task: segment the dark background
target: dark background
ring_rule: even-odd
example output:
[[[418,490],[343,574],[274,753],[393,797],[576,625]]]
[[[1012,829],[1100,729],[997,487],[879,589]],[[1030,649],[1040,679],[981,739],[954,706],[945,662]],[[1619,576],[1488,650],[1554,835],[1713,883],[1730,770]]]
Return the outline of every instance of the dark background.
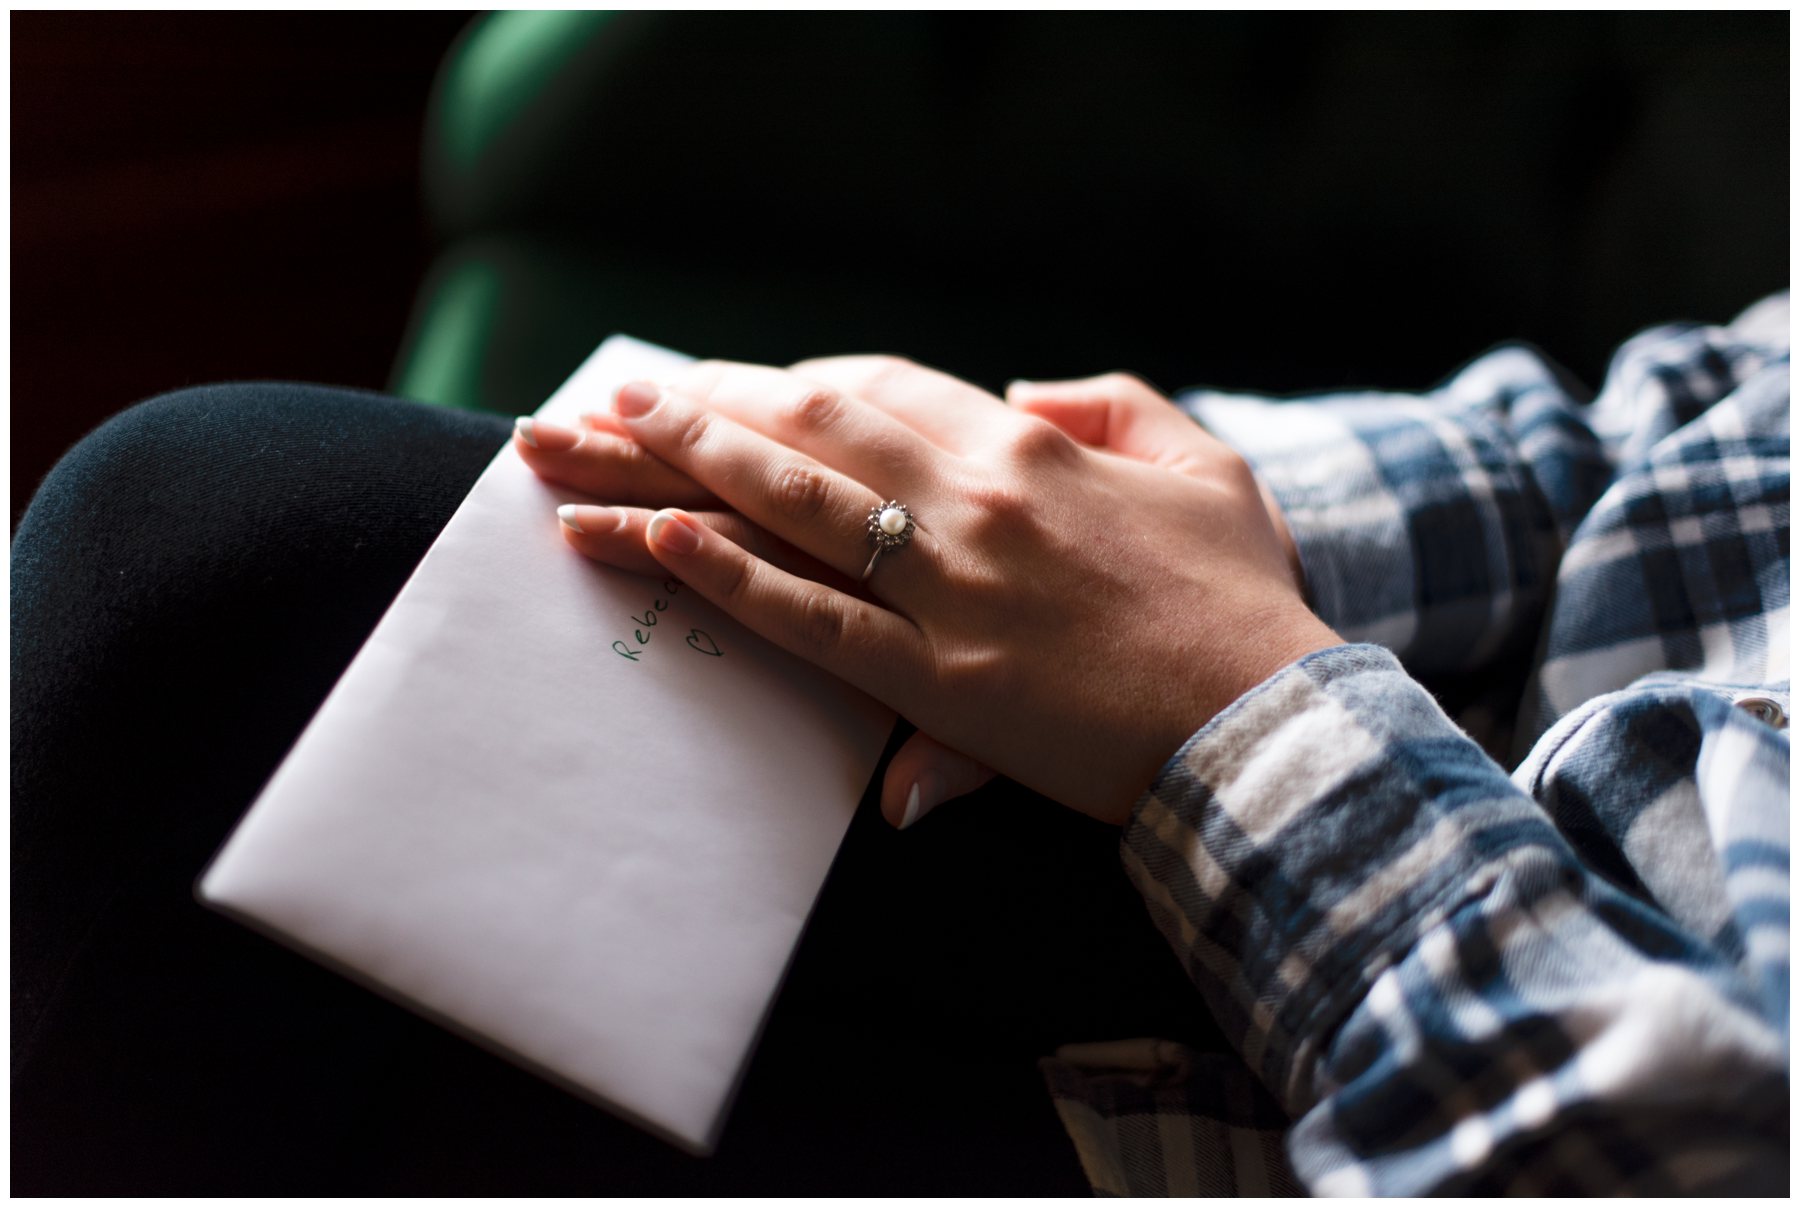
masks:
[[[419,143],[431,77],[469,14],[16,12],[12,14],[13,520],[57,456],[110,413],[136,400],[183,385],[240,378],[284,378],[380,388],[387,377],[429,248],[418,196]]]
[[[452,167],[427,132],[431,83],[470,13],[18,13],[13,14],[13,519],[55,457],[112,411],[181,385],[252,377],[403,387],[409,321],[458,270],[500,283],[500,311],[477,333],[458,399],[502,411],[530,410],[608,332],[621,329],[698,354],[778,361],[837,351],[899,351],[995,387],[1008,378],[1133,369],[1166,389],[1201,383],[1273,391],[1428,386],[1499,340],[1533,341],[1591,387],[1616,344],[1653,321],[1721,321],[1787,281],[1787,13],[1575,14],[619,14],[544,74],[540,94],[470,162]]]

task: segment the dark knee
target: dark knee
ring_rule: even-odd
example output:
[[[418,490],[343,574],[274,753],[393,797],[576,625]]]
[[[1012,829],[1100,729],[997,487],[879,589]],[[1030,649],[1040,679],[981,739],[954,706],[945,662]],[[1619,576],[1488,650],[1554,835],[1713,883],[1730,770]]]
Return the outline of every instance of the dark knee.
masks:
[[[20,531],[53,521],[59,528],[86,518],[115,498],[128,498],[157,490],[168,479],[191,471],[197,433],[209,422],[209,417],[225,409],[231,387],[204,386],[172,392],[143,401],[116,413],[70,448],[45,477],[34,496]]]
[[[41,483],[15,537],[15,561],[21,542],[66,541],[92,529],[135,529],[144,524],[235,526],[275,521],[283,513],[299,528],[378,524],[380,517],[357,505],[381,496],[398,497],[443,520],[504,441],[509,427],[501,418],[421,406],[368,392],[286,383],[242,383],[193,387],[157,396],[121,410],[71,448]]]

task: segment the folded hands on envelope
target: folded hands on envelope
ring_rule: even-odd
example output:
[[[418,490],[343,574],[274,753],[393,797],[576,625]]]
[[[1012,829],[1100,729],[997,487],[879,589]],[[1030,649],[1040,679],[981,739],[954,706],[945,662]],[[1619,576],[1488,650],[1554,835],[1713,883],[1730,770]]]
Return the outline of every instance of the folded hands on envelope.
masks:
[[[903,826],[1000,772],[1080,812],[1118,824],[1187,738],[1244,692],[1297,658],[1342,641],[1306,607],[1293,542],[1275,504],[1242,459],[1142,382],[1122,374],[1064,383],[1014,383],[1004,400],[948,375],[895,357],[857,356],[806,361],[787,368],[700,361],[664,381],[629,383],[577,430],[523,420],[513,446],[537,474],[597,501],[560,510],[564,536],[579,554],[634,572],[678,578],[755,632],[879,698],[919,728],[889,764],[880,800],[886,819]],[[887,504],[902,503],[915,525],[905,545],[885,550],[864,580]]]

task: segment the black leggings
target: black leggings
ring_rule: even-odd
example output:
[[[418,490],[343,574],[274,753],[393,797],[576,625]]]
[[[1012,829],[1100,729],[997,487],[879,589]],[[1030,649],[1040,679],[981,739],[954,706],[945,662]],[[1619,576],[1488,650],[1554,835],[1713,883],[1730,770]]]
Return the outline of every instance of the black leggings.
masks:
[[[195,903],[191,887],[510,429],[505,420],[324,387],[251,383],[186,390],[129,408],[82,441],[44,481],[13,543],[13,1192],[23,1195],[418,1194],[1084,1194],[1087,1188],[1034,1064],[1062,1043],[1158,1034],[1218,1048],[1205,1010],[1122,874],[1114,832],[1002,781],[903,834],[889,830],[866,797],[829,878],[714,1158],[690,1158]]]

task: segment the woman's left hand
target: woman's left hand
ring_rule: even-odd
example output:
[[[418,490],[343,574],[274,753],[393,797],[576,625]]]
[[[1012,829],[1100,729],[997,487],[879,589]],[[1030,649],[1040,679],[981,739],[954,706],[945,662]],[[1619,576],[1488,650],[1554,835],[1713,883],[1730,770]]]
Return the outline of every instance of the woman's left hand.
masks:
[[[1057,428],[951,377],[894,358],[854,357],[804,363],[792,371],[714,362],[697,364],[660,386],[632,382],[614,400],[619,427],[636,443],[744,517],[849,580],[859,579],[873,551],[870,512],[890,500],[904,503],[917,523],[909,544],[883,554],[860,593],[795,575],[757,557],[680,509],[664,509],[644,526],[649,551],[664,567],[751,629],[885,701],[934,738],[1077,810],[1117,824],[1184,740],[1236,697],[1297,657],[1341,640],[1308,611],[1253,477],[1240,457],[1209,437],[1215,472],[1183,475],[1081,445]],[[898,822],[918,791],[889,779],[882,809]],[[572,532],[571,543],[604,561],[629,560]]]

